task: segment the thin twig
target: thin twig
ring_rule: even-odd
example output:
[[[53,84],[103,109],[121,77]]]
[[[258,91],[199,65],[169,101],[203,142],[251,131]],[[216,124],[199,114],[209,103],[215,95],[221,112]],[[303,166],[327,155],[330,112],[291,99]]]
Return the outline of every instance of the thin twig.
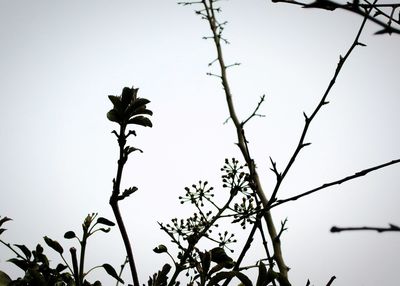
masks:
[[[336,278],[336,276],[332,276],[326,285],[327,286],[333,285],[332,284],[333,282]]]
[[[261,105],[263,103],[265,99],[265,95],[262,95],[259,102],[258,102],[257,106],[253,112],[246,120],[241,123],[242,125],[242,127],[252,118],[256,116],[261,117],[265,117],[265,115],[259,114],[257,114],[257,112]]]
[[[357,172],[354,174],[341,179],[337,180],[327,183],[324,184],[319,187],[313,189],[295,196],[290,197],[285,199],[279,200],[278,200],[270,206],[272,208],[287,202],[296,200],[314,193],[321,190],[332,186],[341,184],[347,181],[352,180],[356,178],[364,176],[369,173],[385,167],[387,167],[394,164],[400,163],[400,159],[397,159],[392,161],[382,164]]]
[[[367,227],[369,226],[361,227],[345,227],[345,228],[333,226],[330,230],[332,233],[346,231],[358,231],[363,230],[376,231],[380,233],[385,232],[400,232],[400,227],[396,225],[392,224],[389,224],[389,227],[385,228],[381,227]]]

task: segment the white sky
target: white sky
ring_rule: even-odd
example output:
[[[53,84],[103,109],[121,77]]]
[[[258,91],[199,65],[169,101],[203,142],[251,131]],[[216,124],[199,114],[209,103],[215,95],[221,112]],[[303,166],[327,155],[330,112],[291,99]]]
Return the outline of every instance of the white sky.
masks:
[[[240,157],[235,142],[233,125],[223,123],[228,116],[220,84],[216,78],[205,76],[215,55],[211,41],[201,40],[209,34],[207,23],[194,14],[193,7],[180,7],[173,1],[93,1],[20,1],[2,0],[0,4],[0,91],[3,109],[0,115],[0,188],[0,215],[13,218],[2,236],[4,240],[33,247],[47,235],[69,247],[62,235],[68,230],[79,232],[82,219],[91,211],[113,220],[108,202],[116,169],[117,143],[110,131],[115,127],[104,115],[112,107],[106,95],[120,93],[124,86],[140,87],[139,95],[151,100],[149,107],[154,112],[152,129],[137,128],[138,136],[130,143],[146,152],[131,157],[125,170],[124,186],[139,186],[139,193],[120,204],[132,241],[142,283],[169,258],[154,254],[151,250],[161,242],[170,246],[168,237],[158,229],[157,221],[168,222],[170,218],[190,215],[190,209],[182,208],[177,199],[185,187],[201,179],[207,180],[219,190],[221,169],[225,157]],[[274,186],[274,176],[269,170],[269,155],[275,160],[281,170],[293,152],[303,126],[303,111],[310,114],[332,76],[340,54],[344,54],[351,43],[362,19],[349,13],[308,10],[293,6],[258,0],[248,1],[222,1],[223,11],[222,18],[229,21],[224,33],[232,44],[224,48],[227,63],[241,62],[242,66],[231,69],[229,75],[239,115],[245,119],[252,111],[263,93],[267,99],[260,111],[267,117],[254,119],[248,126],[248,138],[267,192]],[[399,166],[392,166],[363,178],[281,207],[273,211],[277,224],[287,216],[289,229],[283,236],[283,249],[293,285],[305,285],[308,278],[315,285],[325,285],[332,275],[338,276],[334,285],[394,285],[399,279],[399,234],[381,234],[365,232],[336,234],[329,233],[330,226],[385,226],[388,222],[399,223]],[[313,144],[302,152],[282,188],[279,198],[288,197],[355,172],[399,157],[398,111],[400,106],[398,79],[400,36],[373,36],[377,26],[369,24],[361,40],[369,46],[355,49],[329,97],[330,102],[317,117],[306,140]],[[117,227],[109,234],[99,234],[89,242],[88,267],[108,262],[118,268],[125,255]],[[0,268],[15,276],[22,274],[6,261],[13,253],[0,246]],[[111,282],[100,270],[94,276]],[[55,263],[59,258],[46,248]]]

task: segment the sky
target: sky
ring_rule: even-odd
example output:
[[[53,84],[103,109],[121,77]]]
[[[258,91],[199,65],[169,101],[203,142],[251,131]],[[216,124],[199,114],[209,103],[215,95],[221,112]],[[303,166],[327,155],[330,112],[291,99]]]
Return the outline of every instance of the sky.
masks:
[[[223,124],[229,116],[220,82],[205,73],[217,71],[216,66],[207,66],[216,56],[212,42],[201,38],[210,35],[207,23],[194,14],[194,7],[181,7],[175,1],[37,0],[2,0],[0,4],[0,94],[3,108],[0,114],[0,216],[12,217],[1,239],[34,248],[46,235],[62,243],[65,249],[74,244],[62,237],[67,230],[78,232],[85,215],[94,212],[113,220],[113,215],[108,202],[116,169],[118,150],[116,139],[110,132],[117,126],[107,120],[106,113],[112,107],[106,95],[119,95],[124,86],[139,87],[139,96],[151,99],[153,128],[137,128],[137,137],[129,139],[132,145],[142,149],[145,153],[132,155],[125,169],[123,186],[138,186],[139,191],[120,204],[132,242],[141,283],[168,261],[168,257],[153,253],[152,249],[162,242],[172,248],[168,237],[159,228],[157,222],[167,222],[174,217],[184,217],[191,214],[191,208],[179,205],[178,196],[184,194],[184,188],[200,180],[208,180],[223,197],[220,169],[225,158],[240,158],[232,123]],[[223,47],[227,64],[239,62],[240,66],[230,68],[228,74],[239,118],[245,119],[252,112],[263,93],[267,99],[258,111],[266,116],[248,122],[247,137],[265,189],[269,195],[275,183],[269,160],[270,155],[281,170],[287,163],[296,146],[304,124],[303,111],[310,114],[318,102],[334,73],[340,54],[344,55],[354,39],[362,19],[349,13],[312,10],[261,0],[220,2],[222,9],[221,19],[228,21],[224,33],[230,44]],[[282,237],[282,246],[292,285],[305,285],[308,278],[315,285],[325,285],[333,274],[338,278],[333,285],[395,285],[399,279],[399,234],[366,232],[332,234],[328,230],[333,226],[385,226],[389,223],[400,224],[399,210],[400,166],[395,165],[342,185],[333,187],[298,201],[285,204],[272,211],[276,224],[288,217],[287,230]],[[329,102],[313,122],[306,140],[313,143],[301,152],[277,197],[286,198],[359,171],[400,157],[398,76],[400,36],[374,36],[377,26],[369,22],[360,40],[368,46],[357,48],[347,62],[328,98]],[[98,234],[89,241],[87,267],[107,262],[118,268],[124,258],[124,250],[117,228],[107,234]],[[13,253],[0,246],[0,268],[15,278],[23,273],[6,261]],[[88,278],[112,282],[100,269]],[[254,263],[262,249],[254,247],[249,261]],[[45,248],[54,263],[61,261],[51,249]],[[239,232],[237,249],[243,242],[243,233]]]

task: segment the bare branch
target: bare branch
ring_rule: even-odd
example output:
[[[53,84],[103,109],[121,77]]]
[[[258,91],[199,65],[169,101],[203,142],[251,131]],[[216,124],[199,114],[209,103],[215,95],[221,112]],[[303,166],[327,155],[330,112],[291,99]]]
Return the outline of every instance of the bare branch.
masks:
[[[365,0],[365,3],[358,3],[358,1],[354,1],[343,4],[339,3],[329,0],[317,0],[311,3],[293,0],[272,0],[272,2],[277,3],[286,3],[294,5],[302,6],[304,8],[315,8],[333,11],[337,9],[342,9],[361,16],[366,18],[370,21],[376,24],[382,28],[374,34],[389,34],[393,33],[400,34],[400,29],[392,27],[392,23],[397,23],[395,24],[400,25],[400,19],[394,19],[394,11],[400,7],[400,3],[386,4],[381,4],[371,3],[367,0]],[[384,12],[381,8],[391,8],[391,12],[389,14]],[[377,18],[379,16],[389,20],[385,22]],[[372,15],[368,10],[370,11],[374,10],[376,12]]]
[[[277,197],[278,192],[282,182],[292,166],[303,147],[310,145],[312,143],[304,143],[305,138],[307,134],[309,127],[312,121],[324,105],[328,103],[326,99],[335,83],[338,76],[339,75],[344,64],[354,49],[355,47],[359,45],[359,38],[364,28],[367,18],[365,17],[352,44],[343,58],[341,55],[334,74],[328,86],[318,104],[309,118],[304,111],[303,114],[305,118],[305,122],[304,127],[299,140],[298,144],[287,165],[280,177],[278,178],[272,194],[269,201],[269,205],[273,204]]]
[[[400,227],[396,225],[390,223],[388,228],[376,227],[366,227],[368,226],[362,227],[345,227],[345,228],[333,226],[330,230],[331,233],[346,231],[355,231],[366,230],[377,231],[378,233],[387,232],[400,232]]]
[[[234,124],[236,131],[238,141],[237,144],[248,166],[250,173],[251,183],[254,184],[254,188],[264,208],[268,205],[268,200],[263,190],[258,174],[256,170],[254,161],[250,155],[247,146],[247,141],[245,137],[243,127],[236,113],[233,101],[227,74],[227,68],[224,59],[221,45],[221,41],[225,41],[221,36],[221,29],[218,28],[218,22],[215,13],[216,11],[213,7],[214,0],[204,0],[203,4],[206,11],[208,23],[213,35],[214,42],[217,53],[221,76],[221,82],[225,93],[225,97],[229,112],[230,117]],[[279,240],[274,240],[277,234],[271,214],[267,211],[264,215],[266,221],[268,232],[272,242],[274,253],[274,257],[280,272],[282,280],[281,286],[290,286],[287,276],[288,269],[284,261]]]
[[[338,180],[332,182],[326,183],[316,188],[300,194],[286,199],[278,200],[270,206],[272,208],[282,204],[290,201],[294,201],[298,199],[309,195],[321,190],[332,186],[341,184],[347,181],[352,180],[356,178],[364,176],[369,173],[385,167],[399,163],[400,163],[400,159],[398,159],[382,164],[357,172],[354,174]]]
[[[252,118],[256,116],[261,117],[265,117],[265,115],[257,114],[257,112],[261,105],[263,103],[265,99],[265,95],[262,95],[259,102],[258,102],[257,106],[253,112],[246,120],[241,123],[242,127]]]
[[[336,278],[336,276],[332,276],[328,282],[326,286],[328,286],[332,285],[333,282]]]
[[[226,68],[228,68],[236,66],[240,66],[242,64],[240,63],[232,63],[234,64],[227,65]]]

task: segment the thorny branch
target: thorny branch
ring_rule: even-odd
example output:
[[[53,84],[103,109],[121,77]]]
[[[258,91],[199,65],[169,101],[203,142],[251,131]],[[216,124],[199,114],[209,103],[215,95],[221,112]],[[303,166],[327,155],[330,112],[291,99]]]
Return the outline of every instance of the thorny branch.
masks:
[[[305,123],[297,146],[283,172],[279,173],[276,167],[276,163],[271,160],[273,166],[272,171],[276,174],[277,180],[272,194],[268,204],[267,209],[277,200],[277,194],[280,188],[281,184],[285,177],[288,173],[296,159],[301,150],[312,143],[306,143],[305,140],[308,130],[312,121],[324,105],[328,104],[327,97],[335,83],[337,78],[341,71],[346,61],[356,46],[365,46],[365,44],[359,42],[360,35],[364,28],[366,23],[367,17],[365,17],[352,44],[348,50],[344,57],[340,56],[338,64],[334,74],[330,82],[321,99],[316,107],[310,116],[307,116],[305,112],[303,114],[305,119]]]
[[[381,27],[375,34],[400,34],[400,30],[399,27],[393,27],[393,23],[400,27],[400,3],[386,4],[377,4],[376,2],[372,3],[367,0],[364,1],[364,3],[360,3],[359,0],[353,0],[352,2],[348,2],[344,4],[338,3],[334,1],[328,0],[315,0],[314,2],[308,3],[302,1],[292,0],[272,0],[272,2],[277,3],[285,3],[297,5],[301,6],[304,8],[317,8],[332,11],[339,9],[345,10],[356,14],[361,16],[365,18]],[[397,19],[395,18],[395,14],[396,10],[398,14]],[[386,12],[382,9],[390,10],[390,12]],[[383,18],[382,20],[377,17]]]

